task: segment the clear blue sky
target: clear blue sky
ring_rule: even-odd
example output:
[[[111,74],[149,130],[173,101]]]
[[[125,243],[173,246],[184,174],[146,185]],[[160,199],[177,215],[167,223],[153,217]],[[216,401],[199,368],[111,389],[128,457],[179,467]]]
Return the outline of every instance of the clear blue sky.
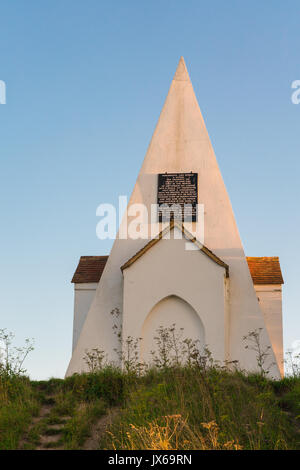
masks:
[[[111,243],[98,240],[95,231],[97,220],[95,209],[102,202],[116,202],[119,194],[130,195],[180,56],[184,56],[231,200],[246,253],[253,256],[280,256],[284,279],[284,328],[285,350],[300,337],[299,287],[300,253],[297,245],[300,237],[299,196],[300,106],[291,103],[291,82],[300,78],[299,50],[300,46],[300,1],[250,1],[152,0],[148,2],[133,0],[106,1],[92,0],[12,1],[1,1],[0,55],[0,77],[7,85],[7,105],[0,105],[0,201],[1,207],[0,326],[15,332],[17,343],[22,343],[25,337],[35,337],[36,347],[26,365],[33,379],[64,375],[71,352],[73,301],[73,287],[70,282],[80,255],[108,254]]]

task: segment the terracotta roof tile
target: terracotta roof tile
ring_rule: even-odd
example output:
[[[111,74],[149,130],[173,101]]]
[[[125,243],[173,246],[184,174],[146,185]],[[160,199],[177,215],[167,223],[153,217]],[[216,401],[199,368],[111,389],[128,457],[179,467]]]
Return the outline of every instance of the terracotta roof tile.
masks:
[[[253,280],[254,286],[259,284],[263,285],[272,284],[283,284],[284,282],[282,276],[279,259],[278,257],[247,257],[248,266]]]
[[[90,283],[99,282],[108,258],[108,256],[81,256],[77,267],[71,282],[74,283]]]
[[[246,257],[254,285],[280,284],[284,283],[282,276],[280,265],[278,257]],[[93,283],[99,282],[108,258],[108,256],[82,256],[79,262],[71,282],[74,283]]]

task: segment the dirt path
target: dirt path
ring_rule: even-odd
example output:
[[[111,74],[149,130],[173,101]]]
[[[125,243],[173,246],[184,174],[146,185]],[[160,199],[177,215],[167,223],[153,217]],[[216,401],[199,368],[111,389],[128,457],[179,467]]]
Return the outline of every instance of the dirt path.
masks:
[[[87,439],[82,447],[82,450],[99,450],[99,443],[101,438],[110,425],[111,425],[114,418],[119,412],[119,408],[113,408],[108,410],[107,414],[101,417],[91,428],[91,436]]]
[[[62,439],[63,435],[62,436],[63,429],[66,423],[71,417],[67,416],[62,418],[60,423],[52,424],[48,424],[46,429],[41,433],[39,441],[39,445],[34,450],[63,450],[63,444],[59,442]]]
[[[55,401],[52,396],[48,396],[44,399],[46,403],[42,405],[38,416],[33,418],[26,434],[19,444],[19,449],[50,450],[64,450],[63,435],[63,430],[66,424],[71,418],[71,416],[53,416],[52,410],[55,405]],[[90,435],[82,446],[82,450],[98,450],[100,439],[111,424],[113,419],[117,414],[119,410],[118,408],[113,408],[108,410],[106,414],[102,416],[91,426]]]
[[[30,425],[26,434],[19,444],[19,449],[31,449],[38,450],[63,449],[59,442],[62,437],[62,431],[66,423],[72,417],[68,416],[60,417],[53,422],[48,422],[51,415],[51,412],[55,404],[55,402],[52,396],[46,396],[46,403],[41,406],[39,415],[33,418],[31,425]],[[38,440],[38,443],[34,442]]]

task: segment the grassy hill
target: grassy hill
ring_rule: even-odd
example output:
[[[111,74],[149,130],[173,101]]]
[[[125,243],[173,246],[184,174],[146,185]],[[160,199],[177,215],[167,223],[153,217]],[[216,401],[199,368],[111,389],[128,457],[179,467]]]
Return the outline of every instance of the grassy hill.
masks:
[[[231,363],[231,370],[213,361],[208,350],[199,352],[196,342],[182,338],[182,332],[177,333],[174,326],[169,329],[159,328],[155,339],[158,351],[153,354],[153,367],[139,363],[138,341],[130,337],[122,344],[121,369],[105,362],[105,353],[97,349],[87,352],[85,359],[90,373],[76,374],[65,379],[51,379],[47,381],[31,381],[24,375],[23,362],[33,347],[28,342],[24,348],[11,349],[12,337],[3,330],[0,338],[5,346],[0,359],[0,449],[124,449],[137,450],[141,449],[164,450],[221,449],[235,450],[244,449],[300,449],[300,379],[299,368],[293,368],[293,376],[278,380],[268,379],[268,371],[265,367],[268,351],[261,348],[259,341],[259,331],[250,333],[245,347],[257,352],[259,374],[248,374],[238,369],[238,363]]]
[[[143,376],[123,372],[108,365],[102,370],[87,374],[75,375],[64,380],[52,379],[48,381],[34,382],[25,377],[0,377],[0,449],[39,449],[52,447],[66,449],[90,448],[84,444],[92,438],[92,448],[107,449],[300,449],[300,378],[287,378],[280,381],[273,381],[258,375],[246,375],[241,372],[230,372],[214,367],[203,369],[195,366],[171,367],[150,370]],[[93,435],[99,422],[105,424],[100,434]],[[105,419],[113,409],[113,417],[111,424]]]

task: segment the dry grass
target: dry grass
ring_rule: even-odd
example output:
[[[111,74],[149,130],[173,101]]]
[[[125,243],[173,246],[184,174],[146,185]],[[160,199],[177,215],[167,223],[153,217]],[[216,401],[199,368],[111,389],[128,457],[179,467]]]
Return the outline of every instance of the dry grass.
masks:
[[[130,429],[127,433],[127,450],[239,450],[243,447],[233,440],[223,443],[219,441],[219,427],[215,421],[200,424],[203,429],[202,433],[200,429],[196,431],[191,428],[188,423],[181,415],[170,415],[162,417],[159,422],[156,420],[145,426],[135,426],[130,423]],[[114,449],[118,450],[119,446],[115,437],[112,433],[109,433],[112,439]]]
[[[234,449],[276,449],[299,448],[299,435],[296,428],[280,405],[281,401],[275,392],[273,382],[259,376],[247,376],[239,372],[232,373],[212,367],[204,373],[195,368],[184,367],[182,368],[150,371],[144,376],[139,378],[129,386],[130,391],[121,413],[101,443],[101,448],[110,449],[136,450],[143,449],[164,450],[201,449],[199,450]]]

